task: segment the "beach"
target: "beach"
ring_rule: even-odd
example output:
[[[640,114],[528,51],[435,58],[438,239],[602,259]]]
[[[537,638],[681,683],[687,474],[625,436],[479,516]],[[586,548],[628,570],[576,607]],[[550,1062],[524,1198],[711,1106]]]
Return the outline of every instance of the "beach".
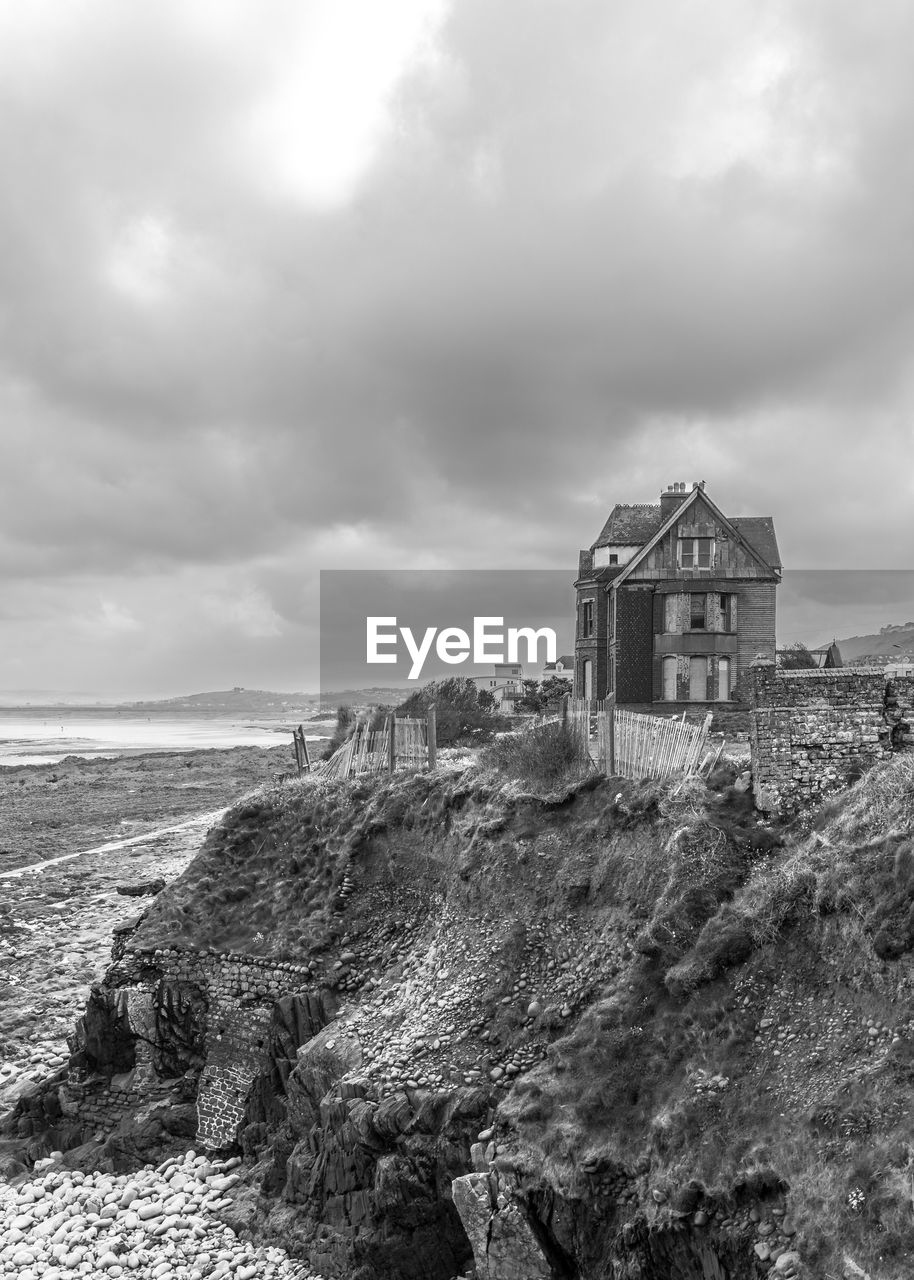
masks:
[[[113,929],[142,910],[151,898],[129,896],[117,890],[160,880],[169,882],[183,872],[223,810],[252,789],[295,769],[290,741],[268,749],[255,747],[118,756],[114,759],[69,757],[53,764],[0,768],[0,1111],[7,1108],[23,1086],[63,1064],[67,1055],[66,1037],[83,1008],[90,984],[102,977],[109,962]]]

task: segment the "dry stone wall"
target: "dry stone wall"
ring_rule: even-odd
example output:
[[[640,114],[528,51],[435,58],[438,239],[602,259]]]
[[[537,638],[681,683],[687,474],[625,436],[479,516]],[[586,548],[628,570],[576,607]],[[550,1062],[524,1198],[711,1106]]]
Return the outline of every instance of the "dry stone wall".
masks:
[[[144,951],[131,951],[128,938],[118,939],[115,962],[107,978],[119,988],[115,1004],[130,1003],[132,1030],[143,1030],[136,1042],[137,1065],[147,1069],[152,1054],[151,1039],[162,1040],[161,1027],[150,1033],[150,1004],[155,1004],[159,1012],[178,990],[197,990],[202,994],[206,1025],[199,1029],[200,1048],[205,1058],[197,1093],[197,1142],[204,1148],[218,1151],[235,1143],[254,1081],[271,1070],[271,1031],[278,1008],[286,1009],[291,996],[306,1006],[297,1019],[302,1034],[313,1034],[333,1015],[326,994],[315,992],[310,968],[240,953],[217,953],[166,948]],[[103,1090],[93,1083],[92,1117],[118,1119],[133,1098],[125,1097],[116,1078]]]
[[[750,736],[754,792],[757,805],[765,812],[788,814],[843,787],[861,772],[898,751],[912,749],[914,681],[910,676],[888,677],[882,668],[848,668],[829,670],[780,670],[769,659],[758,659],[752,664],[750,686]]]

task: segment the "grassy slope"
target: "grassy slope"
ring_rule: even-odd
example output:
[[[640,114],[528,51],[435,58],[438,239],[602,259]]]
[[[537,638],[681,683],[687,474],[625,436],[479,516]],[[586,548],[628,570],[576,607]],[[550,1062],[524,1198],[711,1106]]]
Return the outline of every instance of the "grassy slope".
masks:
[[[800,1249],[816,1275],[839,1274],[844,1251],[878,1278],[908,1275],[914,1251],[910,1094],[914,1073],[913,862],[914,766],[902,758],[870,774],[816,817],[811,829],[773,832],[757,824],[747,799],[720,777],[714,791],[692,782],[677,791],[593,780],[545,803],[480,772],[324,786],[286,783],[237,808],[180,881],[157,900],[135,943],[235,949],[310,961],[321,979],[332,981],[344,946],[358,953],[346,984],[363,1044],[383,1042],[385,1013],[396,1005],[399,1036],[410,1045],[410,1025],[422,1029],[422,1072],[444,1081],[474,1065],[543,1058],[501,1096],[499,1132],[530,1181],[561,1186],[575,1164],[595,1155],[647,1170],[642,1186],[674,1194],[692,1179],[725,1202],[741,1186],[784,1181]],[[434,1009],[442,975],[462,1001],[442,1014],[452,1042],[431,1052]],[[525,1017],[531,997],[543,1012]]]
[[[691,1179],[727,1200],[740,1185],[785,1182],[801,1253],[816,1275],[842,1275],[844,1254],[877,1277],[910,1276],[914,1254],[912,1098],[914,1079],[914,977],[909,950],[914,940],[911,838],[914,827],[914,762],[904,757],[874,772],[816,817],[812,831],[788,834],[785,847],[740,859],[732,842],[718,843],[714,814],[698,803],[692,816],[664,803],[665,871],[652,883],[649,869],[629,910],[654,912],[638,943],[643,958],[588,1008],[572,1032],[553,1047],[547,1061],[518,1084],[503,1113],[521,1135],[524,1161],[531,1170],[599,1155],[631,1165],[648,1154],[651,1186],[674,1197]],[[697,930],[690,924],[692,895],[729,880],[738,886]],[[616,892],[626,893],[632,873],[616,865]]]

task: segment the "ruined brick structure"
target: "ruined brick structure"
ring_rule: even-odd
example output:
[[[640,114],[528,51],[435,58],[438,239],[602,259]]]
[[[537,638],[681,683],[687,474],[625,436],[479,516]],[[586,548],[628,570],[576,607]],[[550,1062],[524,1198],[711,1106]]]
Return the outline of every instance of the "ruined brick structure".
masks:
[[[592,548],[580,552],[575,655],[575,690],[577,697],[614,698],[617,704],[629,707],[648,705],[652,711],[682,713],[712,703],[722,711],[747,709],[745,681],[750,663],[759,652],[775,653],[775,604],[781,566],[772,517],[726,517],[697,483],[688,493],[683,483],[662,492],[659,504],[616,505]]]
[[[197,1141],[204,1148],[218,1150],[235,1143],[253,1085],[262,1076],[277,1070],[276,1054],[284,1055],[285,1077],[294,1064],[295,1050],[333,1017],[332,999],[326,991],[315,992],[308,967],[241,954],[168,949],[129,951],[123,931],[115,943],[115,963],[95,998],[104,1008],[109,1040],[118,1041],[117,1027],[124,1043],[130,1041],[130,1060],[113,1064],[117,1069],[107,1080],[96,1074],[85,1082],[71,1081],[67,1087],[69,1101],[101,1128],[111,1129],[139,1098],[155,1097],[159,1080],[202,1068],[196,1093]],[[87,1036],[91,1058],[91,1026]]]
[[[766,657],[752,663],[750,686],[750,736],[754,791],[757,805],[767,812],[787,814],[842,788],[861,771],[899,751],[913,748],[914,676],[888,677],[881,668],[847,668],[831,670],[780,670]]]

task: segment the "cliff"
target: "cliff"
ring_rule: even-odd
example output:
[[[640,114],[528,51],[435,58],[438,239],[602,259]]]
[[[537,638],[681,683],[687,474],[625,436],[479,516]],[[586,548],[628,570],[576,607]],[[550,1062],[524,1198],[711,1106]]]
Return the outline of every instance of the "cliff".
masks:
[[[910,1087],[914,1072],[914,768],[909,757],[881,764],[838,798],[780,828],[760,820],[735,769],[673,787],[592,778],[564,792],[540,797],[477,767],[344,783],[286,782],[235,808],[211,834],[194,863],[116,943],[114,961],[73,1035],[70,1068],[34,1091],[6,1125],[5,1154],[28,1163],[57,1149],[72,1165],[122,1171],[192,1146],[244,1157],[225,1220],[263,1241],[280,1241],[324,1276],[360,1280],[446,1280],[471,1268],[491,1280],[574,1277],[584,1280],[735,1280],[764,1275],[909,1276],[914,1237],[911,1207]]]

